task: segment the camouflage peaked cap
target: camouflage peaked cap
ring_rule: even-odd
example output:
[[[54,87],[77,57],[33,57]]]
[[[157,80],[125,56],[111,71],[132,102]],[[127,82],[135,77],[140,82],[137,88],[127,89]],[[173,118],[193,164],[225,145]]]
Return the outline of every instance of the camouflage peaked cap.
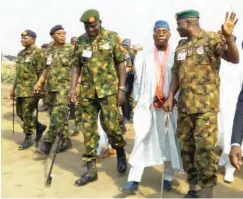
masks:
[[[186,10],[176,13],[176,19],[177,21],[188,18],[199,18],[199,12],[195,10]]]
[[[100,16],[98,11],[93,9],[91,9],[86,11],[85,11],[82,16],[81,15],[80,21],[84,23],[90,23],[100,20]]]

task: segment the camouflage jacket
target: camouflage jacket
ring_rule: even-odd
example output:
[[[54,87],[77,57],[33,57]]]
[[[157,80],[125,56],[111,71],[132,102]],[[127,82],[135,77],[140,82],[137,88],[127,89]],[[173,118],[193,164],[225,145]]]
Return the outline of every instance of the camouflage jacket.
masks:
[[[45,54],[45,71],[47,74],[47,88],[48,92],[58,92],[64,90],[68,90],[70,89],[71,69],[71,57],[73,50],[73,46],[70,44],[64,44],[63,46],[59,47],[54,46],[50,46],[46,49]]]
[[[226,58],[226,53],[223,53],[226,45],[224,37],[216,33],[212,32],[207,32],[202,30],[198,36],[190,40],[184,39],[179,41],[179,43],[176,49],[174,60],[174,65],[171,71],[178,75],[180,92],[178,103],[178,107],[181,112],[185,112],[189,114],[196,113],[201,113],[211,111],[219,111],[219,85],[220,81],[219,77],[220,61],[221,57]]]
[[[134,65],[135,53],[133,49],[129,47],[128,50],[127,48],[130,58],[130,62],[131,60],[132,65]]]
[[[33,44],[30,48],[20,51],[16,59],[16,97],[28,97],[33,96],[33,88],[35,84],[38,80],[44,67],[44,54],[42,50],[38,48]]]
[[[81,93],[81,97],[85,97],[93,99],[95,98],[95,95],[97,92],[98,98],[102,98],[106,96],[112,95],[117,93],[118,89],[118,76],[117,69],[116,65],[125,61],[126,60],[125,56],[126,54],[119,37],[116,32],[109,31],[102,28],[99,36],[93,41],[91,41],[86,33],[79,37],[75,46],[73,57],[73,67],[82,67]]]
[[[125,56],[126,62],[125,60],[126,67],[132,67],[133,66],[132,61],[129,54],[128,50],[125,48],[124,49],[126,54]]]

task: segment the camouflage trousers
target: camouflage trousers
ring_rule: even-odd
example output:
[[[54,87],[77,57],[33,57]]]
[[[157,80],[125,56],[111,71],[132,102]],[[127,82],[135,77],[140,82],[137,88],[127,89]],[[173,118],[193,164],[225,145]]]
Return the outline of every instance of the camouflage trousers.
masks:
[[[45,141],[52,143],[54,143],[56,138],[57,134],[61,133],[61,136],[65,139],[69,139],[68,118],[68,110],[69,112],[68,103],[69,102],[68,95],[68,91],[64,91],[48,93],[49,108],[49,112],[50,120],[49,129],[45,135]]]
[[[111,143],[112,148],[121,147],[125,146],[126,143],[123,137],[119,122],[121,120],[121,116],[118,109],[117,103],[117,99],[116,95],[111,95],[113,96],[109,96],[102,98],[91,99],[85,98],[81,98],[80,103],[81,108],[82,106],[82,124],[81,124],[84,136],[85,151],[82,159],[85,161],[89,161],[93,159],[96,159],[97,155],[96,148],[97,150],[99,140],[98,127],[98,114],[101,110],[101,124],[104,130],[107,134],[108,139],[110,145]]]
[[[37,98],[31,97],[20,97],[16,98],[16,111],[17,115],[21,120],[23,123],[23,129],[24,133],[33,134],[36,127],[36,118],[34,114],[37,106],[38,100]]]
[[[47,86],[47,82],[45,82],[43,87],[43,91],[45,92],[43,96],[43,106],[47,108],[48,108],[49,104],[48,99]]]
[[[183,113],[179,113],[178,118],[178,135],[181,152],[183,163],[184,169],[187,173],[187,181],[191,184],[197,184],[203,187],[211,187],[216,185],[217,179],[216,173],[218,166],[218,157],[216,153],[217,131],[217,112],[205,112],[207,113],[189,114]]]
[[[75,107],[75,114],[74,119],[76,131],[80,132],[81,130],[82,116],[82,108],[80,103],[78,103]]]

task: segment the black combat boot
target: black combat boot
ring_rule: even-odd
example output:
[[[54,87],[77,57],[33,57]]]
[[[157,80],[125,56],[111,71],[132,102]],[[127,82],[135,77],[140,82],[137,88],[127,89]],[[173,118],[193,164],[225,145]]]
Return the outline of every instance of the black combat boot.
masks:
[[[58,153],[65,151],[72,147],[72,144],[70,139],[62,139],[58,149],[57,152]]]
[[[40,147],[36,149],[36,152],[38,152],[45,155],[49,155],[52,145],[52,143],[45,141],[41,143]]]
[[[75,183],[76,186],[83,186],[89,183],[97,180],[98,178],[96,167],[96,160],[91,160],[93,161],[88,161],[87,164],[87,171],[79,178],[81,179],[76,180]]]
[[[186,198],[199,198],[200,196],[199,197],[200,193],[200,190],[194,191],[196,190],[189,190],[188,193],[183,197]]]
[[[116,147],[115,150],[116,148],[117,156],[117,168],[118,172],[123,173],[125,172],[127,168],[126,155],[123,147]]]
[[[32,142],[31,134],[30,133],[26,133],[25,135],[25,139],[21,145],[19,146],[19,150],[23,150],[28,148],[33,145],[33,140]]]
[[[43,134],[47,127],[46,125],[42,124],[39,122],[37,124],[36,141],[39,141],[41,138]]]

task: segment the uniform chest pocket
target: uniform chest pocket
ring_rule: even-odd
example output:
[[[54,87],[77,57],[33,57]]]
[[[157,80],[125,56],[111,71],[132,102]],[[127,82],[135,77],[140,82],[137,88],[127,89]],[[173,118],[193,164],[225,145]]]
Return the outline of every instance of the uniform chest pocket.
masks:
[[[99,44],[99,48],[98,55],[100,61],[102,61],[102,60],[110,62],[113,58],[113,53],[111,44],[107,43],[105,44]]]
[[[18,59],[16,60],[17,70],[19,69],[22,71],[20,72],[26,73],[30,73],[34,72],[34,62],[33,58],[27,57],[28,58],[23,59],[25,58]]]
[[[197,65],[208,65],[210,64],[210,60],[209,47],[208,45],[195,45],[193,56],[194,60],[194,63]]]
[[[60,54],[59,58],[58,58],[63,66],[69,67],[71,63],[71,55],[66,53],[64,54]]]

